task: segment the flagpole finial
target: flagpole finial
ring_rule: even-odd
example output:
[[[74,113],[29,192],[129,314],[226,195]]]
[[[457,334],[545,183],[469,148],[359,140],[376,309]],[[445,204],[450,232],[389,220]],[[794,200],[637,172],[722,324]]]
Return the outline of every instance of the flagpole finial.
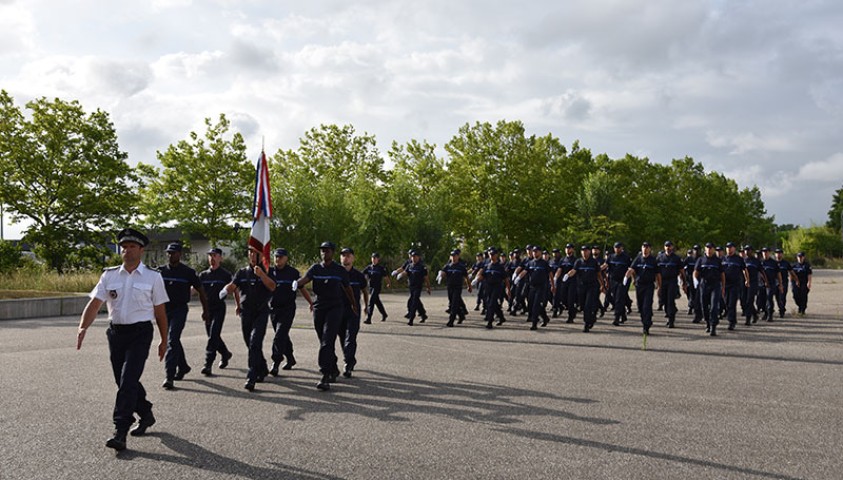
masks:
[[[262,152],[265,152],[265,136],[262,135]]]

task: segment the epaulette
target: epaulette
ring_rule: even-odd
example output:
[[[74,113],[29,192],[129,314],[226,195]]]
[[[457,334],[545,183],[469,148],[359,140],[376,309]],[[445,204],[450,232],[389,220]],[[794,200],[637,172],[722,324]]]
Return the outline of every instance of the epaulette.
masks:
[[[103,269],[103,272],[119,269],[121,267],[119,266],[113,266],[111,267],[107,267]]]

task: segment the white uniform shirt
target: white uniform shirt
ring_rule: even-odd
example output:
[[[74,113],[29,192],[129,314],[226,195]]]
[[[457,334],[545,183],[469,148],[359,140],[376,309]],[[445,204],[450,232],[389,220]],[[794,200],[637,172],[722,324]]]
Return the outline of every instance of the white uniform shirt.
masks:
[[[131,273],[125,270],[123,266],[111,268],[104,271],[98,283],[91,292],[89,296],[106,302],[110,321],[115,324],[124,325],[155,320],[154,307],[168,302],[169,300],[161,274],[148,268],[141,262],[137,268]]]

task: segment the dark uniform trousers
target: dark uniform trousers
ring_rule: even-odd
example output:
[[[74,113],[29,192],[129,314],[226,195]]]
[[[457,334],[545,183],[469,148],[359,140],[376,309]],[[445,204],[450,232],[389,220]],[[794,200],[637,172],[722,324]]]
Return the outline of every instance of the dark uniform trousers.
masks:
[[[775,280],[769,280],[769,287],[765,288],[764,304],[764,310],[766,314],[772,318],[775,307],[775,299],[778,292],[778,285]]]
[[[532,326],[536,326],[541,316],[545,320],[547,317],[545,309],[545,301],[547,297],[547,293],[548,287],[546,282],[539,285],[531,285],[529,292],[529,318],[532,322]]]
[[[740,282],[734,283],[729,283],[727,280],[725,287],[726,316],[730,326],[734,326],[737,322],[737,306],[740,295]]]
[[[320,342],[320,346],[318,356],[318,363],[320,368],[320,372],[324,375],[339,375],[335,345],[343,314],[343,306],[340,304],[327,308],[315,308],[313,313],[314,323],[314,327]]]
[[[703,280],[699,285],[700,307],[707,324],[711,329],[715,327],[719,324],[720,301],[722,293],[721,284],[719,281],[710,282]]]
[[[793,291],[793,295],[795,303],[796,303],[800,313],[805,313],[807,307],[808,299],[808,294],[807,281],[800,280],[799,286],[794,286]]]
[[[583,310],[583,315],[584,323],[590,328],[596,323],[597,315],[597,310],[599,306],[599,302],[600,288],[599,284],[594,284],[590,285],[580,285],[580,304]]]
[[[343,308],[343,314],[338,331],[338,337],[340,337],[346,370],[352,371],[356,364],[357,337],[360,329],[360,321],[361,317],[358,311],[356,315],[349,305]]]
[[[502,307],[503,289],[501,284],[501,287],[495,286],[488,286],[485,290],[487,294],[485,300],[487,306],[485,316],[485,321],[491,325],[496,315],[500,321],[505,321],[503,314]]]
[[[744,310],[747,321],[752,317],[757,315],[756,302],[758,294],[759,287],[758,283],[753,283],[751,281],[749,286],[745,288],[745,299]]]
[[[486,300],[488,296],[488,292],[486,290],[485,282],[480,282],[477,291],[477,297],[476,306],[481,306]],[[485,303],[484,306],[485,309]]]
[[[642,323],[644,328],[648,329],[652,326],[654,291],[655,293],[655,285],[652,283],[640,283],[636,285],[636,301],[638,309],[640,313]]]
[[[447,285],[447,291],[449,303],[449,320],[451,321],[455,320],[458,316],[462,319],[466,318],[464,313],[465,307],[462,297],[462,290],[463,286],[461,285]],[[487,306],[488,308],[488,301]]]
[[[264,377],[268,372],[267,364],[262,350],[269,316],[269,308],[249,309],[244,307],[241,311],[241,327],[244,341],[248,349],[248,371],[247,376],[248,380],[254,382],[260,377]]]
[[[411,287],[409,291],[408,306],[408,314],[411,321],[415,318],[416,314],[422,317],[426,317],[426,311],[421,301],[422,287]]]
[[[119,431],[126,432],[135,421],[135,411],[142,418],[151,414],[152,404],[146,398],[146,392],[140,381],[153,337],[153,326],[151,322],[141,322],[124,326],[112,324],[107,331],[107,336],[113,373],[118,388],[113,416],[114,427]]]
[[[296,311],[296,305],[293,301],[290,305],[273,308],[270,314],[270,318],[273,329],[275,333],[273,338],[271,358],[273,362],[279,362],[286,357],[288,362],[293,358],[293,345],[289,337],[289,333],[292,326]]]
[[[784,313],[786,309],[787,296],[788,288],[788,283],[787,279],[783,278],[782,287],[782,292],[777,292],[776,299],[777,305],[780,313]]]
[[[670,323],[674,322],[677,312],[676,299],[679,294],[678,280],[670,279],[672,280],[662,282],[660,293],[664,306],[664,310]]]
[[[228,349],[221,337],[226,311],[226,305],[222,304],[221,306],[213,307],[209,310],[210,320],[205,323],[205,329],[208,336],[208,341],[206,347],[205,367],[211,367],[218,353],[224,357],[230,354]]]
[[[367,308],[367,320],[371,320],[375,308],[377,308],[380,314],[384,317],[388,316],[382,302],[380,299],[381,287],[379,286],[377,287],[370,287],[369,290],[370,295],[369,298],[369,304]]]
[[[565,305],[567,310],[569,322],[573,322],[577,312],[576,303],[577,305],[577,281],[570,279],[561,283],[561,298]]]
[[[607,295],[607,298],[611,296],[613,303],[615,321],[626,321],[626,310],[627,286],[622,283],[624,282],[613,279],[610,279],[610,295]]]
[[[174,304],[170,302],[166,304],[166,311],[168,322],[168,342],[164,360],[165,366],[166,378],[172,380],[178,371],[186,371],[189,367],[186,361],[183,347],[180,339],[182,332],[185,327],[188,310],[188,304]]]

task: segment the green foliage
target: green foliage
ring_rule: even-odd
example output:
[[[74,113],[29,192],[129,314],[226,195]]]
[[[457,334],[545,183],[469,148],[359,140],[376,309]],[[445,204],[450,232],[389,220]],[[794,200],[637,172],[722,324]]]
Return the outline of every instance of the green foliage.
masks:
[[[0,274],[6,274],[18,268],[21,264],[21,250],[19,247],[8,241],[0,240]]]
[[[826,226],[813,226],[808,228],[802,228],[790,231],[787,236],[783,249],[790,253],[795,253],[801,251],[805,252],[808,258],[816,264],[816,259],[823,257],[838,257],[843,256],[843,241],[838,233],[831,228]]]
[[[138,168],[146,183],[142,190],[143,206],[147,227],[153,229],[171,221],[176,222],[184,234],[198,233],[206,237],[215,245],[222,241],[232,242],[238,237],[232,226],[237,221],[246,223],[251,218],[255,171],[254,165],[247,159],[245,142],[239,133],[227,136],[231,123],[221,114],[217,123],[213,125],[210,118],[205,119],[207,130],[202,138],[195,132],[190,132],[188,139],[169,146],[166,151],[156,153],[162,168],[141,164]]]
[[[835,192],[832,200],[832,204],[828,214],[829,219],[826,226],[838,232],[841,232],[841,221],[843,218],[843,186]]]
[[[0,91],[0,169],[5,177],[0,186],[0,197],[13,221],[28,220],[33,224],[25,232],[24,239],[34,246],[34,251],[54,269],[62,271],[81,244],[90,246],[76,262],[85,264],[105,253],[105,244],[110,235],[100,233],[113,230],[136,212],[136,196],[131,185],[138,179],[126,161],[127,154],[119,150],[116,133],[107,113],[97,110],[87,115],[79,103],[42,98],[26,103],[31,118],[26,118],[7,92]],[[92,250],[98,250],[97,254],[88,254]]]

